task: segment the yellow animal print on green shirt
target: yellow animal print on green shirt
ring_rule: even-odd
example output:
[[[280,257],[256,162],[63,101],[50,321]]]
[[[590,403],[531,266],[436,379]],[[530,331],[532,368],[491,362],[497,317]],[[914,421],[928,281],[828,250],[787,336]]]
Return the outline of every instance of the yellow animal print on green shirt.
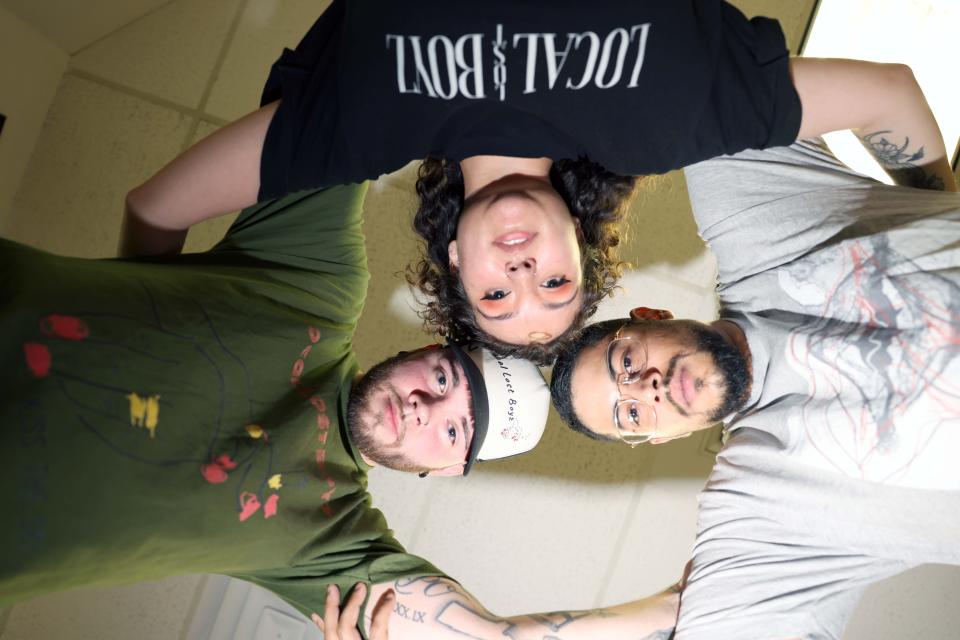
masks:
[[[159,400],[161,396],[157,395],[142,397],[134,392],[132,392],[126,396],[130,404],[130,417],[131,425],[136,427],[145,428],[149,431],[150,438],[154,439],[159,417]]]

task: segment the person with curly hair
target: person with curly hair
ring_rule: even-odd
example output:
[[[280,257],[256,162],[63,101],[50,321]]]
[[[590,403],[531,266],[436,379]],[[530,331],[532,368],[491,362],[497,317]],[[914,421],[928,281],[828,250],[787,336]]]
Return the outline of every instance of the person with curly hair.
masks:
[[[560,342],[551,338],[567,332],[567,327],[579,327],[596,309],[598,302],[614,288],[624,266],[615,252],[620,240],[620,223],[636,180],[613,174],[589,160],[532,161],[547,169],[549,184],[543,181],[542,190],[550,195],[561,223],[573,220],[574,225],[541,225],[536,231],[522,230],[523,224],[531,225],[529,211],[522,211],[504,194],[494,203],[504,210],[482,217],[477,210],[498,197],[475,190],[464,208],[465,178],[460,163],[429,157],[420,166],[416,189],[421,202],[414,220],[415,231],[424,239],[425,256],[408,268],[408,281],[428,297],[421,314],[429,328],[456,341],[478,340],[500,352],[548,364]],[[514,335],[497,334],[497,324],[510,320],[513,312],[499,312],[508,296],[523,293],[528,300],[540,300],[556,312],[547,317],[528,310],[506,330]],[[506,269],[489,260],[491,252],[507,263]],[[533,257],[523,257],[540,246],[545,248]],[[522,203],[527,193],[511,196]],[[542,283],[531,277],[539,273],[544,277]],[[469,168],[475,157],[461,163]],[[475,308],[470,301],[480,298]]]
[[[205,139],[128,195],[121,252],[125,256],[179,252],[187,228],[200,220],[306,188],[368,180],[426,156],[417,188],[422,201],[415,224],[425,243],[422,260],[411,267],[408,279],[430,298],[423,313],[427,328],[452,339],[476,339],[496,351],[548,362],[612,288],[623,266],[617,254],[617,223],[633,184],[627,176],[661,173],[719,155],[789,144],[796,139],[847,127],[871,134],[895,129],[898,122],[922,136],[930,113],[908,68],[851,60],[791,60],[778,22],[767,18],[749,19],[724,0],[677,0],[670,2],[552,1],[547,12],[541,3],[486,2],[479,8],[427,0],[393,3],[378,0],[334,1],[293,51],[286,50],[272,68],[262,98],[262,108]],[[931,163],[946,154],[931,143],[926,146]],[[882,149],[867,138],[864,142],[882,158]]]

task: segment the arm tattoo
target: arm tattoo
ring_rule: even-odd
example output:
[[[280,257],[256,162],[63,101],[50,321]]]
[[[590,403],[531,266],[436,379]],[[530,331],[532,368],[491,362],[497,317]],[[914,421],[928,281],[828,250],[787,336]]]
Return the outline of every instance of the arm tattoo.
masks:
[[[422,577],[418,578],[402,578],[395,581],[394,588],[398,595],[408,595],[418,592],[427,597],[439,597],[453,593],[460,593],[456,586],[447,579],[435,577]]]
[[[862,140],[882,166],[890,175],[897,184],[919,188],[937,190],[945,190],[944,182],[940,177],[930,174],[916,163],[924,158],[925,152],[923,147],[912,153],[907,151],[910,141],[909,137],[905,137],[905,142],[899,146],[886,138],[883,134],[890,134],[891,130],[881,130],[863,136]]]
[[[614,617],[614,614],[604,610],[589,610],[576,612],[564,611],[559,611],[542,614],[532,614],[527,617],[548,628],[553,632],[558,632],[568,625],[580,619],[593,616],[600,617]]]
[[[426,612],[413,609],[399,602],[399,600],[395,603],[394,612],[395,614],[411,622],[424,624],[425,622]]]
[[[525,616],[533,625],[523,625],[531,628],[523,629],[513,622],[493,615],[478,606],[455,584],[444,578],[426,577],[422,578],[402,578],[394,581],[394,589],[399,597],[393,612],[407,621],[424,624],[434,622],[447,630],[458,640],[563,640],[565,630],[579,620],[592,617],[613,617],[617,614],[601,609],[586,611],[561,611]],[[438,608],[431,612],[419,611],[399,602],[402,595],[415,595],[436,598],[448,597],[437,601]],[[638,640],[669,640],[673,633],[673,628],[658,630]]]

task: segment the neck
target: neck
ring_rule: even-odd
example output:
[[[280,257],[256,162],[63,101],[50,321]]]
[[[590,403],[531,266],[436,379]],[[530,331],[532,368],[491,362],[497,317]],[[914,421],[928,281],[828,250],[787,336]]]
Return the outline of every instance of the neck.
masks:
[[[485,155],[477,155],[465,159],[460,162],[464,183],[464,195],[467,199],[481,189],[492,183],[510,176],[521,176],[527,178],[542,179],[549,182],[549,175],[552,164],[552,160],[548,158],[525,158]]]
[[[748,342],[742,329],[735,323],[729,320],[720,319],[711,323],[712,327],[739,350],[746,361],[748,374],[751,380],[753,375],[752,366],[752,358]]]

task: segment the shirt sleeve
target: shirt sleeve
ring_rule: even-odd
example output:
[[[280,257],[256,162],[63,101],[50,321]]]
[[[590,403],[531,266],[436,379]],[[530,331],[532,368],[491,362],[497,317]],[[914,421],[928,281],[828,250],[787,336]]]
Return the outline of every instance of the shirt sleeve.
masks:
[[[241,212],[223,239],[210,252],[193,257],[184,255],[184,260],[194,259],[206,265],[222,264],[231,268],[242,268],[251,280],[268,280],[279,285],[268,289],[270,295],[281,297],[291,308],[308,309],[315,315],[339,322],[354,324],[362,311],[369,279],[362,226],[362,202],[367,187],[363,184],[300,192],[278,199],[258,204]],[[252,295],[261,296],[268,292],[259,289]]]
[[[802,116],[801,104],[789,71],[789,53],[779,21],[759,16],[749,20],[737,9],[726,3],[721,3],[721,27],[722,33],[709,101],[695,126],[694,141],[697,156],[689,161],[733,153],[750,148],[765,148],[790,144],[796,140]]]
[[[721,285],[773,268],[827,241],[845,222],[844,211],[855,212],[863,207],[864,192],[882,185],[845,167],[818,139],[765,150],[750,150],[701,162],[684,170],[692,208],[701,235],[717,258]]]
[[[342,129],[338,76],[339,70],[339,47],[344,20],[345,1],[335,0],[314,24],[294,50],[286,49],[272,67],[261,97],[261,105],[281,100],[267,131],[261,158],[259,200],[266,200],[300,190],[359,181],[363,178],[351,177],[349,151]]]
[[[386,537],[375,545],[360,551],[351,550],[325,556],[317,560],[290,567],[246,573],[233,574],[234,577],[249,581],[276,594],[309,618],[314,613],[323,615],[326,598],[326,586],[335,583],[344,597],[359,581],[371,585],[427,577],[449,578],[445,574],[426,560],[405,552],[400,544],[391,537]]]
[[[362,207],[367,185],[361,184],[298,192],[282,198],[260,203],[241,212],[220,242],[212,250],[215,254],[240,253],[272,263],[313,271],[327,271],[337,264],[349,267],[364,268],[366,263],[362,227]]]

